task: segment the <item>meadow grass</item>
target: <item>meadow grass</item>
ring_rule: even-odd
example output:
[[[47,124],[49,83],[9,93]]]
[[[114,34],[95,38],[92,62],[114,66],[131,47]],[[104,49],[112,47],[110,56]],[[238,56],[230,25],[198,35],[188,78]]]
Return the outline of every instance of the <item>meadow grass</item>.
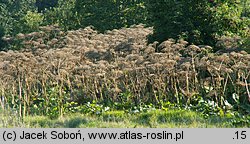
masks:
[[[211,116],[207,118],[202,117],[199,113],[191,111],[183,110],[170,110],[166,111],[162,110],[154,110],[154,111],[138,113],[134,114],[126,113],[123,111],[110,111],[103,113],[99,115],[77,113],[65,115],[56,119],[51,119],[45,116],[27,116],[21,123],[21,119],[15,118],[16,116],[1,112],[0,117],[0,127],[5,127],[9,128],[14,127],[37,128],[220,128],[249,127],[247,123],[243,124],[234,124],[231,122],[235,119],[233,118],[215,116]]]

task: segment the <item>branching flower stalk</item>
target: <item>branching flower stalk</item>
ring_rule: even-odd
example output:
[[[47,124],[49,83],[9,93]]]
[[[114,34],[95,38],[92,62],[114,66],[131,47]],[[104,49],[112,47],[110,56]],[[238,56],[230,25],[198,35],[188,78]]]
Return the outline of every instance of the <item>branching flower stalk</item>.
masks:
[[[24,117],[30,114],[40,114],[47,115],[62,116],[70,102],[76,102],[78,107],[85,103],[93,101],[99,102],[125,103],[132,107],[153,103],[160,105],[168,101],[186,105],[193,100],[194,96],[200,96],[206,99],[214,100],[223,107],[224,100],[229,100],[232,95],[243,96],[249,97],[249,88],[247,84],[250,80],[249,76],[242,77],[242,71],[246,73],[250,71],[249,63],[250,59],[250,54],[243,52],[235,52],[209,53],[209,46],[200,46],[190,45],[186,42],[182,40],[177,41],[172,39],[165,40],[158,47],[155,43],[147,45],[147,36],[153,32],[153,28],[145,28],[142,26],[136,26],[129,28],[124,28],[120,30],[115,30],[100,34],[89,27],[82,29],[69,31],[63,34],[59,34],[60,30],[55,27],[46,27],[39,32],[30,35],[33,39],[28,36],[30,34],[23,34],[24,38],[25,48],[18,51],[14,51],[0,52],[0,71],[1,75],[0,84],[1,94],[12,108],[17,108],[18,115]],[[2,108],[4,102],[0,100]],[[35,34],[40,34],[35,37],[31,36]],[[238,105],[245,103],[240,101]],[[30,111],[32,108],[35,112]],[[209,95],[212,97],[205,97]]]

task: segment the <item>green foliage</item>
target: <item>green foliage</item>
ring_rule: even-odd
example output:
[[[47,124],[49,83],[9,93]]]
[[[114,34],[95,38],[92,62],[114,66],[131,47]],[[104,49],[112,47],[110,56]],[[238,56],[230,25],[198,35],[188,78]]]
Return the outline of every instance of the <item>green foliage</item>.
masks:
[[[9,48],[6,43],[1,40],[4,35],[11,36],[15,35],[19,33],[28,33],[33,31],[37,31],[38,27],[43,23],[43,17],[40,13],[39,15],[36,11],[35,4],[35,0],[7,0],[0,2],[0,28],[1,32],[0,37],[1,37],[0,44],[0,50],[4,50],[9,49]],[[9,47],[12,48],[12,46]]]
[[[97,116],[93,115],[78,113],[73,114],[69,113],[60,118],[52,119],[47,116],[29,116],[22,120],[17,114],[16,112],[9,109],[7,110],[2,110],[0,107],[0,128],[20,127],[31,128],[75,128],[79,127],[84,128],[88,127],[101,128],[107,127],[108,128],[114,128],[112,127],[120,128],[151,127],[163,128],[165,127],[174,128],[178,127],[185,128],[203,128],[212,127],[225,128],[240,127],[238,128],[248,127],[250,122],[250,116],[243,116],[239,114],[235,114],[235,116],[231,117],[224,117],[216,116],[218,117],[211,116],[206,118],[202,117],[199,113],[193,111],[187,110],[172,110],[172,109],[165,111],[161,110],[157,110],[148,112],[143,112],[132,115],[123,111],[116,111],[114,110],[105,112]]]
[[[109,121],[107,122],[111,121],[114,122],[118,122],[126,120],[126,113],[123,112],[125,111],[108,111],[102,114],[102,116],[104,121]]]
[[[247,18],[243,18],[241,17],[243,13],[243,8],[240,4],[239,0],[236,0],[232,1],[221,1],[223,2],[218,1],[219,4],[216,4],[219,6],[213,7],[212,6],[212,11],[214,16],[213,21],[214,21],[214,25],[216,29],[215,34],[217,34],[219,36],[225,35],[228,36],[238,35],[244,37],[248,36],[249,34],[249,27],[250,19],[246,17]]]
[[[33,32],[38,30],[39,28],[39,26],[41,26],[43,22],[43,18],[44,19],[42,14],[36,12],[28,11],[26,15],[20,20],[20,22],[24,22],[19,26],[22,27],[23,33]]]
[[[117,108],[119,110],[123,110],[128,109],[136,105],[134,103],[132,100],[133,94],[131,92],[127,91],[123,93],[122,92],[119,96],[119,100],[120,98],[119,102],[115,102],[114,104],[115,108]]]
[[[2,39],[5,34],[5,32],[4,28],[0,25],[0,51],[4,49],[2,48],[4,48],[6,44],[4,40]]]
[[[247,28],[249,23],[249,19],[241,19],[242,9],[242,5],[236,0],[231,1],[227,0],[225,1],[219,0],[211,2],[207,0],[158,0],[156,1],[151,1],[147,5],[150,12],[153,23],[155,30],[155,32],[151,39],[155,40],[156,39],[162,41],[168,38],[178,38],[180,37],[185,39],[189,42],[196,44],[206,44],[214,46],[217,38],[223,35],[238,35],[243,37],[247,36]]]
[[[78,15],[74,10],[75,5],[75,0],[70,0],[66,1],[60,0],[58,2],[58,6],[53,8],[54,9],[49,10],[45,10],[45,23],[48,25],[53,24],[57,24],[61,26],[64,30],[73,29],[73,28],[76,29],[80,27],[79,22],[77,15]],[[82,27],[84,27],[83,25]]]
[[[198,96],[197,98],[192,100],[192,102],[189,106],[191,109],[199,112],[204,116],[202,117],[208,118],[210,116],[224,116],[224,112],[222,108],[220,108],[220,106],[215,102],[212,100],[202,98],[204,97]]]
[[[117,28],[126,27],[135,24],[142,23],[146,22],[147,15],[147,11],[142,0],[136,1],[128,0],[130,1],[122,1],[106,0],[102,1],[92,0],[84,0],[86,1],[78,0],[72,0],[66,1],[58,0],[58,6],[52,10],[46,12],[46,21],[49,23],[58,24],[66,30],[71,29],[76,29],[92,25],[97,29],[101,31]]]
[[[36,0],[36,7],[38,8],[38,12],[41,12],[47,9],[49,9],[57,5],[58,1],[59,0]]]
[[[250,36],[245,39],[244,40],[242,45],[243,49],[249,53],[250,53]]]
[[[150,12],[155,30],[154,38],[158,39],[162,41],[168,38],[175,38],[182,37],[186,39],[190,42],[202,43],[199,41],[203,38],[209,33],[211,33],[209,27],[204,27],[204,25],[206,25],[211,22],[211,17],[209,17],[208,12],[209,14],[208,3],[206,0],[197,1],[197,0],[186,1],[184,0],[179,1],[175,0],[162,0],[158,1],[152,1],[148,4],[148,8]]]
[[[145,105],[135,106],[130,109],[130,113],[134,114],[137,113],[148,112],[156,110],[155,106],[152,104],[148,104],[150,105]]]
[[[35,2],[35,0],[7,0],[3,2],[0,2],[0,25],[5,28],[5,33],[11,35],[16,34],[22,31],[21,27],[22,23],[21,19],[26,15],[27,11],[31,11],[35,10],[34,4]]]
[[[82,106],[81,107],[81,112],[84,113],[88,113],[98,115],[102,114],[104,112],[109,110],[109,107],[106,107],[101,104],[96,103],[96,101],[91,102],[93,103],[88,102],[88,103]]]
[[[32,99],[31,114],[40,115],[45,115],[50,117],[51,118],[56,118],[63,115],[65,112],[69,112],[71,109],[73,113],[74,111],[74,109],[75,103],[73,103],[68,100],[69,98],[69,97],[66,92],[62,90],[57,86],[55,87],[48,88],[46,92],[43,93],[47,93],[43,96],[37,95],[39,96],[33,96]]]
[[[4,33],[9,33],[12,29],[13,21],[13,17],[12,19],[8,11],[7,7],[5,3],[0,3],[0,30],[1,28],[0,34],[1,38],[6,34]],[[1,46],[2,48],[2,44],[1,42]]]
[[[250,18],[250,1],[248,0],[241,0],[241,3],[243,8],[242,17],[246,17]]]

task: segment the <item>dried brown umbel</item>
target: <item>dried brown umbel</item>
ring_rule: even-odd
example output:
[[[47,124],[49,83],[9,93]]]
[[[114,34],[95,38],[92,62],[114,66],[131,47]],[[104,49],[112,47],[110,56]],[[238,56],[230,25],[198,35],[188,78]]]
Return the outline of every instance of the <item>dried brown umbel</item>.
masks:
[[[21,39],[19,40],[25,39],[25,35],[21,33],[20,33],[16,35],[17,39]]]
[[[159,51],[160,51],[164,49],[171,49],[171,46],[174,42],[171,40],[167,40],[163,42],[157,47],[158,52]]]
[[[144,28],[140,26],[136,26],[129,28],[125,28],[118,30],[113,30],[102,34],[97,32],[90,28],[68,31],[59,36],[56,28],[50,28],[49,32],[39,32],[40,36],[35,36],[24,42],[31,47],[18,51],[0,52],[0,84],[9,94],[8,101],[12,101],[12,96],[18,96],[19,105],[21,105],[20,114],[24,114],[23,112],[27,110],[33,99],[39,97],[44,98],[45,104],[49,104],[49,88],[58,88],[54,91],[59,97],[61,111],[68,98],[68,93],[73,97],[78,97],[84,99],[100,101],[106,98],[119,102],[118,94],[125,92],[129,92],[132,96],[127,99],[133,102],[137,102],[138,104],[150,102],[156,103],[162,100],[180,100],[184,94],[189,97],[182,100],[190,99],[199,92],[205,91],[211,95],[226,97],[227,93],[236,93],[244,96],[249,87],[250,76],[249,75],[249,62],[250,58],[249,54],[243,52],[221,53],[211,53],[206,50],[212,48],[208,46],[199,46],[191,45],[187,46],[187,42],[183,41],[167,40],[158,47],[160,51],[157,48],[157,42],[148,45],[146,38],[148,34],[152,33],[152,28]],[[60,44],[65,37],[65,44],[61,46]],[[207,87],[211,88],[208,92]],[[186,50],[187,54],[182,52]],[[238,80],[241,82],[239,86]],[[48,111],[46,108],[44,113]],[[33,45],[36,45],[36,50]]]

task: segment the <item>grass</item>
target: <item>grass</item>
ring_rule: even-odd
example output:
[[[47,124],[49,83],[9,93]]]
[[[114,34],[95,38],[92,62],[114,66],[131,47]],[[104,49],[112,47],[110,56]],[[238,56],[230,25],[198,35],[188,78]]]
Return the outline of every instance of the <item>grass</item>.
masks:
[[[170,110],[166,111],[160,110],[155,110],[153,111],[134,114],[125,113],[124,111],[111,111],[103,113],[100,115],[83,114],[79,113],[65,115],[56,119],[51,119],[47,117],[43,116],[29,116],[25,118],[21,123],[19,119],[13,119],[7,123],[3,124],[3,120],[9,118],[1,112],[0,127],[14,127],[37,128],[224,128],[245,127],[249,127],[247,123],[236,124],[232,123],[233,118],[222,117],[216,116],[212,116],[206,119],[196,112],[184,110]],[[14,118],[16,116],[12,115]],[[7,116],[11,117],[10,115]]]

